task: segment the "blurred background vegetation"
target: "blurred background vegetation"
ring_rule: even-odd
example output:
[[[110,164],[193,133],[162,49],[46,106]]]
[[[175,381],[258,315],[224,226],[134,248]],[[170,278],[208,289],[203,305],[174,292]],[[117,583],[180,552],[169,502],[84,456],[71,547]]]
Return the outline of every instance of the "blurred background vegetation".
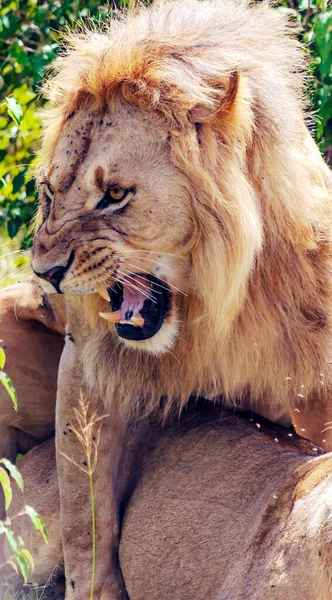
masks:
[[[29,272],[27,252],[31,242],[29,224],[36,210],[36,198],[33,174],[40,137],[40,122],[37,109],[44,104],[38,92],[47,66],[55,57],[61,42],[61,33],[68,24],[72,27],[79,27],[80,20],[88,18],[97,22],[112,11],[119,8],[128,0],[113,0],[112,4],[101,4],[95,0],[55,0],[51,2],[36,0],[5,0],[0,6],[0,198],[0,287],[18,280],[18,271],[22,278]],[[312,99],[312,107],[316,120],[315,137],[328,162],[332,163],[332,8],[327,0],[278,0],[279,10],[286,11],[302,26],[300,37],[307,45],[311,76],[310,87]]]

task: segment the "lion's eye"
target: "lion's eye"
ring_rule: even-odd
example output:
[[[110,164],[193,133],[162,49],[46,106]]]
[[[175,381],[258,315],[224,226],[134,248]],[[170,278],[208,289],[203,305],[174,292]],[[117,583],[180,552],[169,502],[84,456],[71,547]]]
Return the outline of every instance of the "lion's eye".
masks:
[[[108,189],[105,193],[103,197],[99,202],[96,207],[97,209],[101,209],[105,208],[110,205],[118,203],[125,199],[128,194],[130,190],[115,185]]]
[[[46,187],[46,192],[49,198],[52,199],[53,199],[54,195],[54,191],[50,185],[51,184],[47,184]]]
[[[112,201],[118,202],[124,199],[128,192],[129,191],[124,189],[119,186],[116,186],[108,190],[108,193],[111,201],[114,200]]]
[[[54,197],[54,191],[51,186],[47,181],[42,181],[41,184],[43,186],[44,192],[46,195],[48,199],[52,201]]]

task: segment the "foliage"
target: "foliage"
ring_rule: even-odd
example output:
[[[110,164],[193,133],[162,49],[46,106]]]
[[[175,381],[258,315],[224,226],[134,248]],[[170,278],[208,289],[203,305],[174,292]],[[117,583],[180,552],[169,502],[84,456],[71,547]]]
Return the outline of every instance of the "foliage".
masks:
[[[11,380],[8,376],[3,370],[3,368],[5,364],[5,353],[2,347],[0,347],[0,380],[10,396],[14,405],[14,409],[17,410],[18,403],[16,391],[13,385]]]
[[[9,557],[6,562],[0,565],[0,570],[7,565],[10,565],[16,573],[21,573],[25,582],[29,580],[29,571],[34,569],[34,562],[31,554],[25,546],[22,538],[13,532],[12,525],[15,520],[25,515],[29,516],[34,530],[40,532],[45,542],[47,541],[47,531],[42,517],[31,507],[26,505],[19,513],[10,518],[7,517],[5,521],[0,521],[0,539],[3,534],[6,538],[12,554]],[[22,477],[17,467],[9,461],[1,458],[0,463],[4,465],[6,469],[0,466],[0,484],[3,490],[5,498],[6,510],[10,507],[12,499],[12,490],[10,476],[15,480],[20,490],[23,491],[24,486]]]
[[[25,582],[28,582],[29,570],[34,570],[34,562],[30,552],[25,546],[23,539],[15,534],[12,528],[12,524],[16,519],[25,515],[29,516],[33,526],[34,530],[40,532],[45,542],[47,542],[47,531],[42,517],[31,507],[26,505],[19,513],[10,518],[7,517],[5,521],[0,520],[0,539],[3,534],[6,538],[12,553],[5,563],[0,564],[0,570],[7,565],[10,565],[16,573],[20,572]],[[11,483],[11,478],[15,481],[20,490],[24,491],[24,484],[23,479],[16,465],[12,464],[8,459],[2,458],[0,461],[0,485],[3,491],[6,511],[10,508],[13,494]],[[6,374],[2,370],[5,364],[5,353],[0,346],[0,379],[5,386],[14,404],[14,408],[17,409],[17,399],[16,392],[11,381]]]
[[[300,37],[307,46],[309,50],[310,69],[312,78],[309,85],[312,97],[312,103],[313,111],[316,117],[316,139],[328,161],[332,166],[332,8],[328,0],[279,0],[280,9],[288,11],[301,25],[301,32]]]
[[[0,229],[5,227],[11,239],[18,235],[23,249],[31,243],[27,226],[35,213],[35,189],[33,176],[40,135],[40,121],[37,110],[44,102],[37,96],[47,66],[55,57],[60,41],[59,31],[64,29],[67,23],[77,27],[80,19],[89,17],[95,20],[104,17],[110,10],[95,0],[88,0],[89,11],[86,2],[77,0],[56,0],[51,3],[38,0],[8,0],[0,9],[0,86],[1,92],[0,121]],[[20,117],[20,106],[23,113]]]

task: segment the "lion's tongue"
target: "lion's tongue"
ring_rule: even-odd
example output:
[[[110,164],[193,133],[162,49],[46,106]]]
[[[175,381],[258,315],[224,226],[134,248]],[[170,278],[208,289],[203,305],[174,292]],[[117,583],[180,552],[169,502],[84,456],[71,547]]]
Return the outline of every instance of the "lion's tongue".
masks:
[[[121,321],[125,321],[130,320],[132,316],[138,314],[143,307],[144,302],[149,296],[152,289],[152,284],[145,275],[139,276],[131,276],[130,282],[123,282],[123,301],[120,309]]]

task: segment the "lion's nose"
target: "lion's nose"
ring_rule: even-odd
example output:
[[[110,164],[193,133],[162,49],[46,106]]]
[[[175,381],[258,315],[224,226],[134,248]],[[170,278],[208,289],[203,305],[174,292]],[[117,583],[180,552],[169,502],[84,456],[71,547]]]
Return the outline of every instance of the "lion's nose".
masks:
[[[74,259],[74,252],[72,252],[69,258],[67,265],[63,266],[56,266],[43,273],[34,271],[37,276],[50,282],[57,291],[58,293],[62,293],[60,288],[60,284],[66,272],[71,265]]]
[[[50,282],[54,287],[57,291],[58,293],[62,293],[60,289],[60,284],[66,271],[66,267],[58,266],[53,268],[52,267],[49,271],[42,273],[36,272],[37,276]]]

